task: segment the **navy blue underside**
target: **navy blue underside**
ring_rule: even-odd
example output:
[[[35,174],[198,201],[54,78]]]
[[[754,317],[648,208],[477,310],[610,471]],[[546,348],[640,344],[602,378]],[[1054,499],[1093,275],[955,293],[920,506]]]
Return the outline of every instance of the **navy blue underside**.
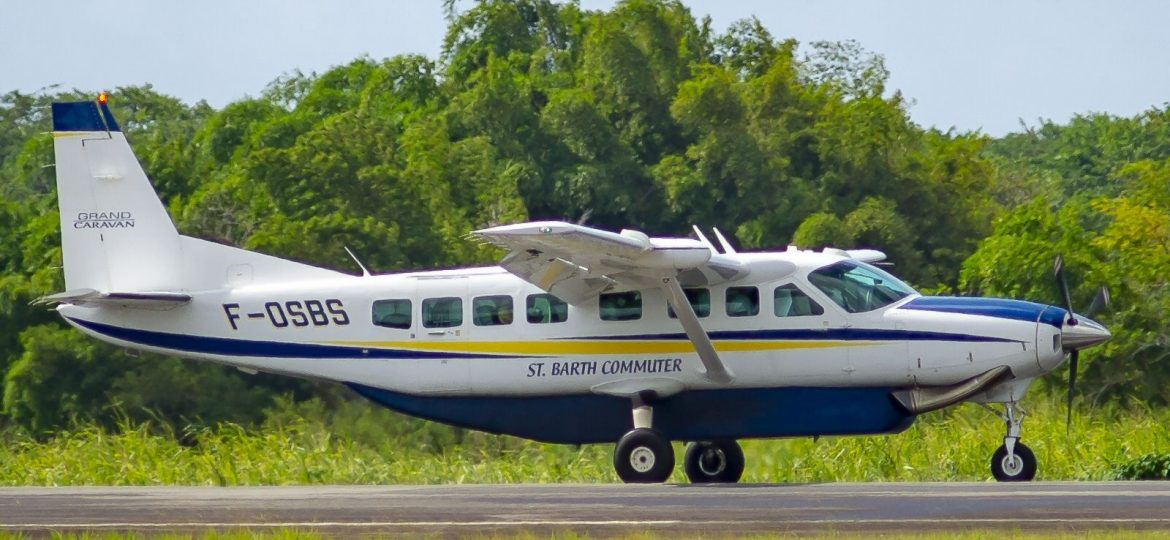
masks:
[[[654,428],[672,440],[697,440],[898,433],[909,427],[915,418],[895,403],[891,396],[892,388],[827,388],[791,387],[748,389],[691,390],[654,402]],[[402,413],[467,428],[548,442],[574,444],[613,442],[632,429],[631,403],[629,399],[595,394],[566,396],[509,397],[416,396],[349,382],[351,388],[368,399]]]

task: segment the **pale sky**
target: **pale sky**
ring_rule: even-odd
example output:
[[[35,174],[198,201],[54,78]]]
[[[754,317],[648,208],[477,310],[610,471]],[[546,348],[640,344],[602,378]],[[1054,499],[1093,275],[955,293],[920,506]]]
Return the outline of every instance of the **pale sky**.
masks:
[[[868,50],[883,55],[891,75],[889,86],[914,101],[909,114],[921,126],[977,130],[996,136],[1019,129],[1020,118],[1034,126],[1041,117],[1063,123],[1076,113],[1103,112],[1127,117],[1170,101],[1170,2],[1015,0],[948,2],[940,0],[865,1],[827,0],[684,0],[697,19],[710,14],[719,33],[735,20],[755,14],[777,39],[794,38],[801,42],[854,39]],[[205,0],[196,2],[170,2],[159,0],[10,0],[0,12],[0,93],[16,90],[31,92],[50,85],[90,90],[145,83],[190,103],[204,99],[217,108],[246,96],[259,94],[266,84],[283,73],[296,69],[319,72],[366,54],[377,59],[408,53],[438,57],[446,26],[440,1]],[[585,9],[609,9],[614,0],[582,0]]]

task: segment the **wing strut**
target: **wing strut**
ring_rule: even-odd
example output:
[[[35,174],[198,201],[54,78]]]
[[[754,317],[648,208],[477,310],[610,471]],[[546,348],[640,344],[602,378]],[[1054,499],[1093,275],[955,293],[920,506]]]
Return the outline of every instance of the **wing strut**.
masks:
[[[685,332],[692,343],[702,362],[705,369],[703,374],[708,380],[718,383],[729,383],[735,378],[733,373],[727,368],[719,357],[709,337],[699,321],[683,290],[674,277],[663,277],[661,283],[661,287],[669,303],[675,312]]]

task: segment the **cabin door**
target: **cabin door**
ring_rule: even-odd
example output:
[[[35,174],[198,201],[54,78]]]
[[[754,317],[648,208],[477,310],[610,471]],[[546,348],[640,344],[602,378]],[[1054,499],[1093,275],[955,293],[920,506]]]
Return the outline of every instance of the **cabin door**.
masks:
[[[415,317],[419,324],[415,339],[422,358],[415,360],[414,375],[418,391],[430,393],[457,393],[468,389],[470,368],[467,351],[464,350],[471,321],[469,316],[468,277],[418,278],[415,297]]]

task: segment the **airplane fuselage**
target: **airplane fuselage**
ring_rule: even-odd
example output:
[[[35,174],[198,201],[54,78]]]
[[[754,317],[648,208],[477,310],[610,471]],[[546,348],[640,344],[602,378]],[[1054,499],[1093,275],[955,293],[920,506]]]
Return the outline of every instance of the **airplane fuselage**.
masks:
[[[623,383],[655,388],[678,401],[698,401],[680,411],[679,429],[662,428],[675,439],[710,438],[725,424],[716,414],[733,398],[737,412],[747,408],[839,417],[837,422],[767,422],[748,431],[755,437],[896,431],[908,426],[913,417],[888,398],[890,392],[900,388],[954,384],[999,366],[1008,365],[1017,379],[1031,379],[1058,365],[1064,354],[1053,341],[1065,312],[1058,308],[1009,300],[908,297],[872,312],[847,313],[806,280],[809,269],[832,260],[809,260],[805,254],[798,271],[775,280],[743,280],[701,288],[708,299],[702,320],[723,359],[738,377],[726,386],[702,378],[694,348],[669,313],[667,300],[657,289],[640,290],[641,309],[616,321],[602,320],[598,300],[564,306],[563,320],[552,320],[526,307],[547,296],[542,290],[497,267],[330,279],[192,292],[191,302],[160,310],[61,305],[58,311],[73,325],[98,338],[123,346],[236,366],[245,369],[342,382],[373,399],[405,412],[476,428],[562,442],[613,440],[613,430],[629,430],[628,400],[619,398]],[[614,409],[609,429],[578,426],[559,435],[546,424],[526,430],[516,419],[560,403],[566,408],[555,415],[605,416],[606,406]],[[823,309],[819,315],[779,316],[777,288],[796,286]],[[516,314],[510,322],[476,316],[477,299],[509,298]],[[729,305],[729,288],[758,290],[756,313],[735,315]],[[378,305],[396,301],[409,312],[392,325],[375,323]],[[428,326],[423,304],[441,298],[453,312],[435,326]],[[443,403],[481,410],[484,414],[442,413]],[[709,423],[696,422],[693,407],[715,417]],[[755,261],[789,256],[756,254]],[[672,412],[659,409],[665,427]],[[510,418],[508,423],[494,424],[491,418]]]

